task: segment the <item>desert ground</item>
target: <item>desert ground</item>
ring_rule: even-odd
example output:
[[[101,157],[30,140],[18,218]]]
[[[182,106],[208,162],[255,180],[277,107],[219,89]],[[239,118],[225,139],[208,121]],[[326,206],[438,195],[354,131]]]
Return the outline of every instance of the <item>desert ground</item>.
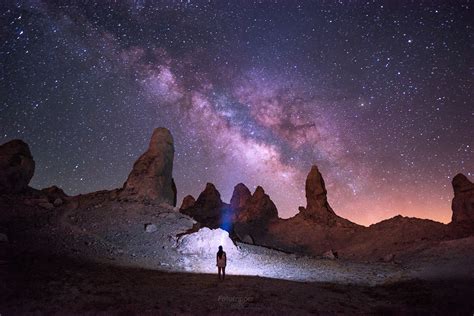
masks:
[[[19,202],[18,197],[2,198],[2,223],[8,223],[8,242],[1,242],[1,292],[0,311],[1,315],[36,314],[265,314],[435,314],[442,315],[451,314],[470,315],[474,309],[473,251],[474,238],[470,237],[448,242],[441,242],[434,248],[427,249],[411,260],[384,262],[364,262],[341,259],[331,260],[303,255],[290,254],[262,247],[238,243],[233,247],[226,238],[224,244],[229,256],[226,280],[218,281],[214,261],[215,250],[226,236],[217,239],[197,240],[186,244],[177,236],[192,228],[196,222],[167,205],[145,205],[133,202],[106,201],[100,193],[92,196],[73,199],[62,207],[49,210]],[[153,232],[145,232],[144,223],[154,223],[158,229]],[[77,207],[77,200],[87,202]]]

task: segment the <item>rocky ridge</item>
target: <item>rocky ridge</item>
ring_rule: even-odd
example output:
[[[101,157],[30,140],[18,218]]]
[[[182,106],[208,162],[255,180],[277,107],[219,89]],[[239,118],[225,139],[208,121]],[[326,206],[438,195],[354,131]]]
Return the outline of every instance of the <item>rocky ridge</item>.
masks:
[[[457,175],[453,180],[454,197],[453,202],[453,222],[447,225],[427,220],[397,216],[391,219],[366,227],[355,224],[337,215],[328,203],[327,192],[322,174],[317,167],[313,166],[308,174],[305,185],[307,202],[306,207],[300,207],[300,212],[290,219],[279,219],[277,208],[262,187],[257,187],[253,195],[245,185],[241,183],[235,186],[230,204],[223,202],[220,193],[212,183],[207,183],[205,189],[196,200],[191,196],[185,197],[179,211],[185,216],[191,216],[202,227],[226,229],[234,240],[290,252],[320,256],[325,253],[336,253],[343,258],[378,260],[382,258],[399,258],[430,247],[441,241],[471,236],[473,232],[473,184],[463,175]],[[0,172],[6,176],[2,178],[2,193],[4,198],[11,200],[12,206],[20,199],[25,207],[39,208],[46,212],[60,210],[100,209],[111,203],[134,203],[152,207],[160,207],[175,212],[176,190],[172,176],[174,148],[172,135],[167,129],[159,128],[154,131],[148,148],[135,163],[131,172],[123,188],[107,191],[102,191],[71,197],[55,186],[41,190],[31,189],[28,185],[34,171],[34,161],[27,145],[20,141],[13,141],[0,146],[1,167]],[[194,232],[199,228],[192,223],[187,233]]]

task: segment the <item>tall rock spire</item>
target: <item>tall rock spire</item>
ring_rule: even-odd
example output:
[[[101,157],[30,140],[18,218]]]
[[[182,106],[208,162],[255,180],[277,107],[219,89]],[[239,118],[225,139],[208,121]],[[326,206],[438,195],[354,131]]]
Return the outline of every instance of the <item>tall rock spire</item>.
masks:
[[[169,130],[165,128],[156,128],[153,133],[149,146],[146,152],[142,154],[134,164],[133,168],[124,185],[120,196],[124,197],[162,202],[172,205],[176,205],[176,190],[172,176],[174,153],[174,145],[173,138]]]
[[[305,216],[315,219],[323,220],[327,220],[330,216],[334,216],[336,215],[330,206],[327,200],[327,191],[325,187],[325,183],[323,178],[316,165],[313,165],[307,177],[305,187],[307,203],[307,207],[302,209]]]

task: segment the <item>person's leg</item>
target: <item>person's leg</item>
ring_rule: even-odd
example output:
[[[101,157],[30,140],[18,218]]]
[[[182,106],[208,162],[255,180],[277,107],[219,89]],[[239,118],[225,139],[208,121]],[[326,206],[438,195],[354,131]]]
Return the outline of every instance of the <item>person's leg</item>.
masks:
[[[223,281],[225,278],[225,267],[223,267],[222,269],[223,277]]]
[[[223,268],[219,267],[218,268],[218,278],[221,279],[221,269]]]

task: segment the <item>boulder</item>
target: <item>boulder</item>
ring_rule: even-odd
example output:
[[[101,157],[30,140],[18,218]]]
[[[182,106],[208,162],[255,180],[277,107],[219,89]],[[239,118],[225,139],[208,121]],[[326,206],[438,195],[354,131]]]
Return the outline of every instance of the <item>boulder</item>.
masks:
[[[154,130],[148,149],[146,152],[140,156],[138,160],[134,163],[132,170],[123,186],[121,194],[121,198],[141,200],[147,200],[155,202],[165,202],[174,206],[176,205],[176,189],[172,176],[174,153],[174,143],[173,138],[169,130],[165,128],[158,128]]]
[[[0,194],[5,193],[18,193],[23,191],[28,188],[28,184],[33,176],[35,168],[35,164],[28,145],[21,140],[12,140],[0,146]]]
[[[148,223],[144,225],[144,228],[145,232],[150,233],[156,232],[158,229],[156,225],[154,224]]]
[[[455,176],[452,181],[452,184],[454,192],[454,197],[452,201],[452,222],[455,224],[459,224],[463,223],[468,224],[474,224],[474,184],[464,175],[460,173]]]
[[[60,198],[56,198],[53,203],[54,206],[57,207],[62,205],[63,204],[63,200]]]
[[[228,258],[234,257],[239,255],[239,251],[230,238],[228,232],[220,228],[212,229],[205,227],[194,233],[181,236],[178,241],[177,245],[177,249],[180,253],[197,255],[209,258],[214,258],[218,250],[218,246],[223,246],[223,250],[227,253]]]

